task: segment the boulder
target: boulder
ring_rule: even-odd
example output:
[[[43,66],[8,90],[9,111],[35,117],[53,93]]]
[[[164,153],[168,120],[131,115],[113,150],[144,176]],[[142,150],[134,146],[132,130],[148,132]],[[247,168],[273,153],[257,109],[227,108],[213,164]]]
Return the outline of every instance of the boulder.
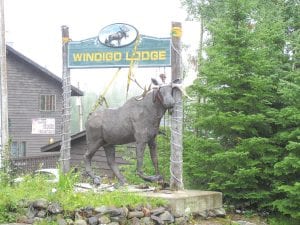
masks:
[[[45,199],[41,198],[41,199],[36,200],[33,202],[32,203],[32,207],[34,207],[34,208],[39,210],[43,209],[47,209],[47,208],[49,204],[49,202]]]

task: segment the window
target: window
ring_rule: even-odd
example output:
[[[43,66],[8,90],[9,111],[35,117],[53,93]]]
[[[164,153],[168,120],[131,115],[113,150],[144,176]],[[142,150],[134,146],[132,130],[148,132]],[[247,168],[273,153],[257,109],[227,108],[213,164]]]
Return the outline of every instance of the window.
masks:
[[[12,142],[11,149],[11,155],[13,158],[17,158],[22,157],[26,155],[26,142],[24,141],[20,141],[22,142]]]
[[[54,95],[40,95],[40,110],[43,111],[55,111],[56,107],[55,108],[56,104],[56,96]]]

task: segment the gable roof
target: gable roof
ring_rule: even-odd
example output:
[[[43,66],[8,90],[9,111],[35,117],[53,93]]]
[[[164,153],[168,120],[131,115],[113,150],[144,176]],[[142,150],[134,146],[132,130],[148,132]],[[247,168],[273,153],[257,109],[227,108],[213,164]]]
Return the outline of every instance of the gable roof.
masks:
[[[55,152],[60,151],[61,147],[61,140],[60,140],[58,141],[57,141],[47,145],[41,147],[41,152]],[[71,145],[75,142],[80,140],[83,139],[85,140],[86,135],[86,131],[84,130],[82,131],[72,135],[71,138]],[[72,148],[71,149],[72,151]]]
[[[62,86],[63,81],[61,78],[56,75],[45,68],[41,66],[32,60],[22,54],[10,46],[8,45],[6,45],[7,54],[11,54],[17,58],[21,60],[31,66],[35,68],[39,71],[44,75],[50,79],[55,81],[56,82],[61,84]],[[71,96],[83,96],[83,92],[79,89],[71,85]]]

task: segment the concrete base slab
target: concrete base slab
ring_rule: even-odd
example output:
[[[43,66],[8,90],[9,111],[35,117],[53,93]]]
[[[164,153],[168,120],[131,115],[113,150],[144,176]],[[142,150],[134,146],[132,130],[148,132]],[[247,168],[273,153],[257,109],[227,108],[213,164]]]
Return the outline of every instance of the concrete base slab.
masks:
[[[176,216],[182,216],[191,214],[196,215],[200,215],[207,212],[211,210],[222,209],[222,193],[220,192],[209,191],[189,190],[173,191],[164,190],[157,192],[142,192],[138,194],[148,197],[157,198],[161,198],[168,201],[171,212]]]

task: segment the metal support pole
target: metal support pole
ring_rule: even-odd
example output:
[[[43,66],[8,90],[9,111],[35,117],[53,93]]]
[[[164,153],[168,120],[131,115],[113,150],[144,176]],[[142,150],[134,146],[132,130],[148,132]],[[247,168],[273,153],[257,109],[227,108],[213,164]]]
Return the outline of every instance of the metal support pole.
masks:
[[[71,115],[70,111],[71,105],[71,89],[70,74],[70,70],[68,67],[68,43],[70,39],[69,38],[69,28],[66,26],[62,26],[62,49],[63,71],[62,77],[63,83],[63,100],[62,123],[62,141],[60,154],[61,168],[64,173],[67,173],[70,169],[70,159],[71,139],[71,134],[70,125]]]
[[[182,177],[183,149],[182,141],[183,113],[183,109],[182,94],[179,89],[174,89],[173,96],[176,102],[173,111],[171,118],[171,146],[170,169],[170,176],[171,174],[170,182],[170,186],[172,190],[180,190],[184,189],[183,181]],[[182,79],[181,62],[181,35],[182,31],[181,27],[181,23],[177,22],[172,22],[172,40],[171,57],[171,61],[172,81],[178,79]]]
[[[8,100],[7,79],[7,75],[6,54],[5,29],[4,12],[4,0],[0,0],[0,14],[1,12],[0,19],[1,32],[0,39],[0,61],[1,91],[1,136],[0,163],[0,168],[4,165],[4,161],[9,159],[8,158],[10,153],[8,147],[9,143],[8,122]]]

